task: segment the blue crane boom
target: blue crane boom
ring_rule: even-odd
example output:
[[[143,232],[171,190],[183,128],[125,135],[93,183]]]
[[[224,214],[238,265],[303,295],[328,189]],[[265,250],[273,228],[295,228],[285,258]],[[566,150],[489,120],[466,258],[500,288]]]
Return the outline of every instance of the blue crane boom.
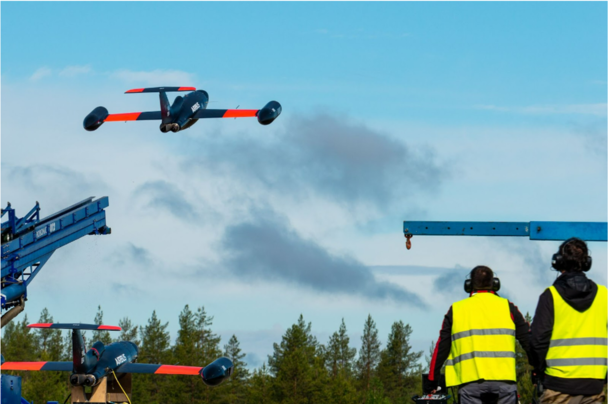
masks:
[[[56,250],[84,236],[91,234],[108,234],[112,231],[106,224],[105,208],[109,206],[109,197],[104,197],[94,200],[93,196],[42,219],[39,217],[40,207],[38,202],[24,217],[18,218],[10,204],[2,211],[2,217],[8,214],[7,220],[2,223],[1,266],[1,310],[8,310],[2,317],[2,327],[22,311],[27,297],[27,288],[49,259]]]
[[[521,222],[487,222],[431,221],[403,221],[404,236],[408,239],[406,245],[411,247],[410,238],[414,235],[451,236],[492,236],[527,237],[531,240],[565,240],[571,237],[577,237],[587,241],[601,241],[606,242],[608,238],[608,224],[604,222],[565,222],[543,221]]]

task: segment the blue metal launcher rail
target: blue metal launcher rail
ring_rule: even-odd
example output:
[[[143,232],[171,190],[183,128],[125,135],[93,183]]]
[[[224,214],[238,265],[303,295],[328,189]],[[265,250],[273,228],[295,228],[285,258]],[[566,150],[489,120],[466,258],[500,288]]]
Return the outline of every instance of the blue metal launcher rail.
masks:
[[[404,234],[407,240],[406,245],[408,249],[412,246],[410,240],[413,235],[452,236],[495,236],[518,237],[527,237],[531,240],[565,240],[571,237],[577,237],[587,241],[599,241],[606,242],[608,238],[608,224],[604,222],[559,222],[543,221],[521,222],[465,222],[443,221],[403,221]]]
[[[38,202],[24,217],[18,218],[10,204],[2,211],[2,216],[8,215],[7,220],[2,223],[1,266],[1,310],[8,310],[2,317],[2,327],[22,311],[27,297],[27,288],[49,259],[56,250],[86,235],[108,234],[112,231],[106,224],[105,208],[109,206],[108,196],[95,200],[91,197],[43,219],[39,218],[40,207]]]

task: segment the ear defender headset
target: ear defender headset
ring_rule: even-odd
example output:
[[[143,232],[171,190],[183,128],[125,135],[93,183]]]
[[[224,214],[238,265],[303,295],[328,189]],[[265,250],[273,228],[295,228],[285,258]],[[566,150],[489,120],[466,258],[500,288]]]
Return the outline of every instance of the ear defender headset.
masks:
[[[565,246],[573,239],[569,239],[560,247],[557,253],[553,254],[551,264],[552,264],[552,268],[559,272],[568,270],[568,260],[566,260],[562,253]],[[592,257],[587,254],[586,260],[583,264],[582,271],[585,272],[589,271],[592,265]]]
[[[464,288],[465,292],[469,294],[473,291],[473,287],[472,278],[473,271],[472,269],[464,283]],[[496,292],[500,290],[500,280],[498,277],[494,276],[490,290]]]

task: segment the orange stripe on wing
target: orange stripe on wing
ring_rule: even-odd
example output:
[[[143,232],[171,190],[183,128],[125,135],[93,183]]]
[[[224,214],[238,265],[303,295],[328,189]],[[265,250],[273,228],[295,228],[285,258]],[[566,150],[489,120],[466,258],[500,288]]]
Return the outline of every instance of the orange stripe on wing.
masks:
[[[157,374],[192,375],[198,375],[202,368],[202,367],[183,366],[173,365],[162,365],[153,373]]]
[[[53,323],[36,323],[32,324],[30,324],[26,327],[33,328],[50,328]]]
[[[179,87],[178,91],[194,91],[197,89],[194,87]]]
[[[139,88],[137,89],[132,89],[125,92],[126,93],[138,93],[143,92],[145,88]]]
[[[223,118],[229,118],[248,117],[255,117],[257,114],[258,110],[245,110],[231,109],[233,110],[228,110],[224,113]]]
[[[110,114],[104,121],[106,122],[117,121],[135,121],[141,114],[141,112],[137,112],[135,113]]]
[[[122,330],[121,327],[108,325],[100,325],[98,328],[98,330],[105,330],[120,331]]]
[[[38,371],[48,362],[6,362],[1,365],[1,370],[13,370],[20,371],[18,370]]]

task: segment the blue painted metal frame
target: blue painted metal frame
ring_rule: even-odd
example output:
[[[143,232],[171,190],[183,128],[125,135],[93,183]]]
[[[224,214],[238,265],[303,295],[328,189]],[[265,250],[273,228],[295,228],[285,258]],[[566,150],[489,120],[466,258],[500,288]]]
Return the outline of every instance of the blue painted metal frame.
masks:
[[[103,197],[96,200],[91,197],[43,219],[39,220],[39,203],[27,215],[20,219],[16,218],[14,210],[8,205],[6,209],[1,212],[10,214],[8,220],[2,224],[3,239],[8,238],[2,245],[2,264],[1,269],[2,295],[1,308],[7,309],[19,303],[22,296],[27,298],[27,287],[32,281],[56,250],[86,235],[93,234],[109,234],[111,230],[106,224],[105,208],[109,206],[109,197]]]
[[[519,237],[528,237],[532,240],[565,240],[571,237],[577,237],[587,241],[601,241],[606,242],[608,238],[608,224],[604,222],[549,222],[545,221],[521,222],[477,222],[421,221],[403,221],[404,235],[464,236],[496,236]]]

